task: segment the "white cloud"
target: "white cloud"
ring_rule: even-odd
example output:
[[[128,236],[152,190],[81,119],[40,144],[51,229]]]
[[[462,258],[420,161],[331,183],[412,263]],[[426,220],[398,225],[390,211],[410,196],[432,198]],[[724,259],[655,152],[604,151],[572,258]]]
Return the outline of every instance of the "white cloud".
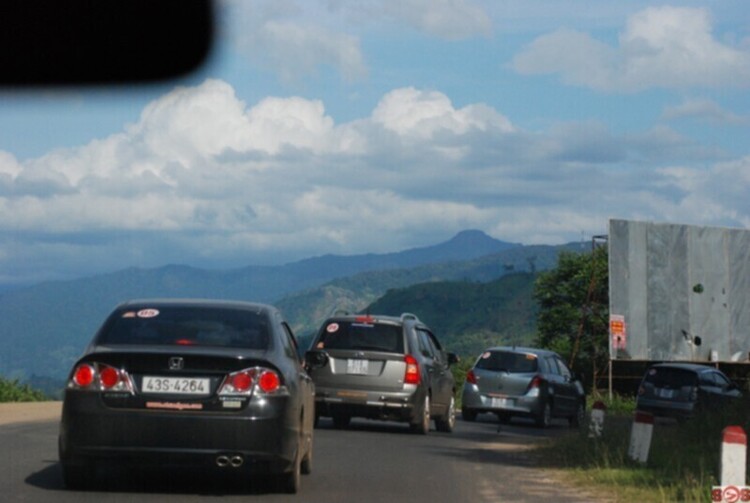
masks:
[[[227,19],[224,24],[227,35],[250,60],[275,72],[286,83],[300,82],[304,79],[318,74],[322,67],[330,67],[337,71],[347,82],[364,78],[367,74],[367,68],[358,38],[340,30],[325,27],[325,12],[315,12],[313,16],[304,18],[300,15],[303,11],[303,4],[289,1],[279,2],[274,0],[251,2],[224,2]]]
[[[665,6],[648,8],[631,16],[619,38],[619,46],[612,47],[584,33],[571,30],[561,30],[539,37],[514,58],[513,67],[520,73],[529,75],[542,74],[559,74],[563,82],[604,91],[635,92],[655,87],[668,88],[683,88],[750,87],[750,51],[740,45],[736,48],[720,42],[713,36],[710,16],[706,10]]]
[[[491,20],[484,10],[469,0],[402,0],[395,2],[387,1],[382,2],[384,12],[388,17],[405,22],[424,32],[437,37],[449,40],[454,40],[474,37],[478,35],[487,36],[491,31]]]
[[[482,105],[474,105],[456,110],[446,95],[436,91],[423,91],[412,88],[403,88],[392,91],[383,97],[373,112],[373,120],[387,129],[402,135],[413,135],[423,138],[429,138],[439,131],[449,131],[455,134],[463,134],[473,128],[481,130],[492,129],[503,132],[511,132],[513,128],[509,120],[489,107]]]
[[[715,124],[726,125],[747,125],[750,121],[750,117],[744,117],[724,109],[714,101],[703,99],[696,99],[692,100],[687,100],[677,105],[665,107],[661,117],[666,120],[673,120],[692,119],[704,121]]]
[[[54,262],[80,271],[83,255],[92,254],[88,266],[109,270],[129,265],[180,263],[254,263],[261,257],[285,260],[323,253],[383,252],[424,244],[424,235],[443,236],[468,228],[482,228],[510,241],[554,243],[577,238],[581,230],[599,232],[610,216],[652,219],[675,218],[688,223],[736,225],[750,220],[748,159],[718,162],[720,155],[663,126],[638,133],[618,134],[601,122],[560,123],[544,131],[523,131],[497,110],[480,102],[457,108],[445,93],[408,87],[388,91],[366,117],[339,125],[326,113],[324,102],[296,97],[268,97],[250,105],[241,101],[228,83],[210,79],[198,86],[177,88],[147,105],[137,122],[112,135],[79,147],[53,151],[36,159],[19,161],[7,153],[0,153],[0,214],[14,216],[0,221],[0,265],[8,270],[30,271],[30,261]]]

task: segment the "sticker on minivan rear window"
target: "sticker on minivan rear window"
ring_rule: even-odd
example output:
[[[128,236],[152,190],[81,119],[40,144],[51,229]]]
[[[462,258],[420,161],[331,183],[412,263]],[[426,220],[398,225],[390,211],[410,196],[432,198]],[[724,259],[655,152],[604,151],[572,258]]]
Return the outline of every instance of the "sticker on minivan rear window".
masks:
[[[326,331],[329,333],[333,333],[338,331],[339,330],[339,326],[338,323],[331,323],[327,326]]]
[[[159,315],[159,311],[156,309],[142,309],[137,312],[137,316],[140,318],[153,318]]]
[[[491,352],[486,352],[482,355],[482,359],[486,359],[490,358],[491,354]]]

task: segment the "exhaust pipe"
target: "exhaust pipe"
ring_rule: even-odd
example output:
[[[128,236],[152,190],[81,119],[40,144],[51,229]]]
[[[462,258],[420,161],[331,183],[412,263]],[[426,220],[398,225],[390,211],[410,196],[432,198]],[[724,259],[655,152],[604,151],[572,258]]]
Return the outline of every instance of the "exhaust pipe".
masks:
[[[229,467],[234,468],[239,468],[244,464],[244,460],[243,456],[239,455],[233,455],[231,456],[222,454],[216,457],[216,465],[220,468],[225,468]]]

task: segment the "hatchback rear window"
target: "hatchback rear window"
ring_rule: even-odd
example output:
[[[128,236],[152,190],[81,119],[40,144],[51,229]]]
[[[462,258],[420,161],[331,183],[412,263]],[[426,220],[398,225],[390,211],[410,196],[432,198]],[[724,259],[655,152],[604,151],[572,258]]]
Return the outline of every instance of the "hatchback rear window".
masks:
[[[155,309],[149,308],[119,311],[112,315],[98,337],[97,343],[104,345],[172,345],[224,347],[262,350],[268,348],[270,339],[267,318],[263,313],[237,309],[181,307]]]
[[[476,363],[475,367],[479,369],[498,371],[505,371],[513,373],[527,373],[536,372],[538,368],[537,356],[526,353],[517,353],[505,351],[488,351],[483,354]]]
[[[677,368],[651,368],[646,372],[645,381],[659,388],[679,388],[683,386],[693,386],[697,385],[697,376],[695,372],[689,370]]]
[[[364,350],[397,353],[404,353],[404,340],[402,326],[377,323],[362,323],[342,321],[330,322],[325,325],[316,345],[318,349]]]

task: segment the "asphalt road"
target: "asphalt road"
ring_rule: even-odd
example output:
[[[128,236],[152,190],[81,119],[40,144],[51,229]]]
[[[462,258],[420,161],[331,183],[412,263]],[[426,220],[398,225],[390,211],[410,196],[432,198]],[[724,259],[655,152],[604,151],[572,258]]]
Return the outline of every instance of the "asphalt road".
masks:
[[[313,473],[304,477],[299,495],[278,494],[273,487],[262,483],[243,484],[234,479],[218,478],[199,473],[167,472],[137,474],[127,471],[111,471],[105,474],[101,487],[91,491],[74,492],[63,488],[57,455],[57,422],[49,421],[0,425],[0,500],[5,501],[91,501],[142,502],[157,501],[201,501],[209,499],[257,501],[336,502],[468,502],[541,501],[568,502],[601,501],[600,497],[565,486],[558,475],[536,467],[527,449],[544,436],[564,434],[568,427],[562,422],[545,431],[522,423],[503,425],[500,431],[490,415],[481,416],[477,423],[458,422],[452,435],[433,431],[427,436],[412,435],[404,425],[354,420],[349,430],[334,430],[326,419],[322,419],[315,433]]]

